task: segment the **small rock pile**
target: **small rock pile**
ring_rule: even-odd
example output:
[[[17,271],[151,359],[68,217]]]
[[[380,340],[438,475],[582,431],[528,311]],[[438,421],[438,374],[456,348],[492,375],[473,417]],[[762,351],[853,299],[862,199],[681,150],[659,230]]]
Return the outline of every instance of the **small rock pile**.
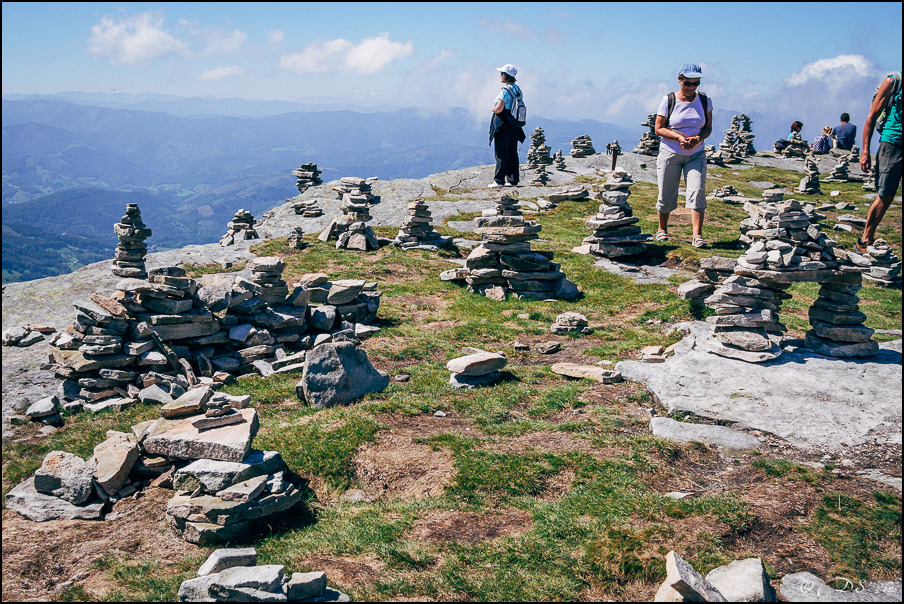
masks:
[[[309,187],[319,185],[323,183],[320,177],[321,172],[318,168],[316,163],[309,162],[301,165],[298,169],[293,170],[292,174],[297,177],[296,186],[300,193],[304,193]]]
[[[771,188],[763,191],[762,197],[764,202],[769,203],[775,203],[783,201],[786,191],[785,189]]]
[[[650,129],[643,133],[637,147],[632,152],[638,154],[656,156],[659,152],[661,138],[655,132],[656,114],[650,114],[645,122],[640,124]]]
[[[846,156],[842,156],[837,159],[836,164],[833,166],[832,171],[828,178],[825,179],[825,182],[849,182],[849,161]]]
[[[252,214],[245,209],[241,209],[236,212],[232,221],[228,223],[228,230],[220,240],[220,245],[226,247],[234,244],[239,241],[256,239],[260,238],[258,234],[253,228],[256,222]]]
[[[862,276],[860,272],[843,272],[821,283],[817,299],[809,309],[808,315],[811,328],[806,334],[805,345],[817,353],[834,357],[870,356],[878,353],[878,342],[872,339],[873,330],[864,326],[866,315],[859,310],[860,299],[856,294],[862,287]]]
[[[2,334],[2,346],[27,347],[45,340],[45,334],[51,334],[57,331],[53,326],[33,324],[28,324],[21,327],[15,327],[8,330]]]
[[[802,158],[808,156],[810,152],[809,145],[805,140],[804,141],[799,133],[791,133],[791,134],[787,140],[787,145],[780,153],[785,157],[798,157]]]
[[[635,224],[640,220],[633,216],[633,210],[629,204],[630,188],[635,182],[623,168],[616,168],[607,178],[598,197],[602,202],[597,215],[585,223],[587,228],[594,231],[593,235],[587,237],[583,241],[590,244],[590,250],[593,254],[607,258],[615,258],[639,254],[646,251],[646,241],[650,241],[650,236],[641,234],[641,228]]]
[[[532,170],[542,166],[552,165],[553,160],[550,156],[550,149],[546,144],[545,134],[542,128],[538,126],[530,136],[531,144],[527,154],[527,167]]]
[[[391,243],[396,246],[404,249],[417,248],[434,249],[451,244],[451,238],[440,235],[432,226],[433,219],[427,203],[423,198],[416,198],[407,205],[408,213],[396,237]]]
[[[351,602],[349,596],[327,586],[327,578],[324,572],[292,573],[291,577],[286,575],[285,567],[281,565],[271,565],[257,566],[257,551],[253,548],[216,549],[198,570],[198,577],[183,581],[178,590],[179,602],[207,602],[214,601],[237,602],[290,602],[303,601],[326,602]]]
[[[754,203],[749,201],[744,203],[744,209],[748,214],[748,218],[743,219],[740,224],[741,235],[739,239],[742,243],[751,244],[756,240],[773,235],[784,235],[784,230],[788,228],[788,236],[797,241],[807,241],[811,234],[820,232],[816,222],[822,215],[814,213],[812,205],[802,206],[799,201],[792,199],[787,201]]]
[[[126,213],[113,228],[119,240],[114,255],[112,273],[117,276],[135,278],[147,278],[145,259],[147,252],[147,247],[145,240],[151,236],[151,230],[143,223],[138,205],[130,202],[126,207]]]
[[[877,192],[876,181],[876,166],[874,162],[871,166],[868,174],[862,185],[862,190],[869,192]]]
[[[317,200],[312,199],[308,200],[298,201],[292,205],[295,214],[307,218],[319,217],[323,214],[322,209],[317,205]]]
[[[864,279],[880,287],[901,287],[901,261],[884,239],[877,239],[867,247],[867,257],[870,262],[869,272],[863,274]],[[852,252],[848,252],[849,257]]]
[[[580,135],[571,142],[572,148],[570,154],[572,158],[578,158],[587,157],[596,154],[596,150],[593,146],[591,138],[589,135]]]
[[[558,204],[564,201],[571,201],[580,202],[588,200],[590,197],[589,191],[581,187],[570,189],[556,193],[547,194],[543,197],[538,199],[537,204],[540,209],[545,210],[549,210],[558,206]]]
[[[733,275],[737,263],[736,259],[732,258],[715,256],[707,258],[701,258],[700,267],[696,274],[696,278],[681,284],[677,289],[678,296],[682,299],[689,300],[696,304],[702,304],[703,299],[715,292],[716,288]]]
[[[538,165],[534,170],[534,175],[529,184],[532,186],[546,186],[549,181],[549,177],[545,165]]]
[[[280,257],[261,257],[255,258],[249,262],[246,268],[252,272],[251,281],[261,288],[260,298],[267,306],[282,304],[286,301],[289,291],[287,284],[282,278],[282,274],[285,268],[285,263]]]
[[[550,329],[551,333],[559,334],[562,333],[570,333],[589,334],[593,331],[588,325],[587,317],[577,312],[566,312],[557,316]]]
[[[567,167],[564,159],[563,154],[561,149],[559,149],[553,158],[553,165],[555,170],[560,171],[566,171]]]
[[[330,223],[319,235],[319,239],[324,242],[336,239],[336,249],[347,249],[363,251],[369,251],[379,249],[379,241],[372,228],[366,225],[372,218],[369,211],[374,198],[371,192],[370,180],[353,177],[345,177],[332,189],[338,192],[341,200],[340,209],[344,214]]]
[[[287,241],[287,247],[291,249],[302,249],[306,246],[303,240],[303,231],[302,227],[294,227],[292,233],[288,236]]]
[[[503,300],[510,294],[522,299],[543,300],[554,298],[570,300],[576,299],[579,294],[577,287],[566,278],[558,263],[553,262],[553,253],[532,251],[530,241],[538,238],[543,226],[523,218],[517,199],[504,195],[497,200],[495,210],[484,210],[484,215],[475,219],[477,225],[476,232],[482,236],[483,242],[473,249],[466,260],[465,267],[442,272],[440,276],[441,280],[466,281],[469,291],[497,300]]]
[[[805,163],[805,175],[801,180],[797,190],[800,193],[809,195],[814,194],[821,194],[819,175],[820,174],[817,163],[812,154],[806,156]]]
[[[455,389],[471,389],[493,385],[499,382],[502,378],[501,370],[507,365],[507,359],[502,353],[493,353],[482,351],[477,351],[462,357],[450,360],[445,367],[451,372],[449,386]]]
[[[723,167],[727,164],[741,163],[741,159],[733,154],[729,147],[722,146],[718,149],[713,145],[705,145],[704,148],[707,163]]]

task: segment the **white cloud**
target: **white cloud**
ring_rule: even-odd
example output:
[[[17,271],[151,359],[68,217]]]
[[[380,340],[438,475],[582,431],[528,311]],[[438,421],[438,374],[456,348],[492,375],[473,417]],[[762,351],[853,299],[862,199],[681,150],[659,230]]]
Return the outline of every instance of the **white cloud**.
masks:
[[[413,45],[409,42],[403,44],[389,39],[388,32],[377,36],[365,39],[357,45],[343,38],[333,40],[313,42],[300,52],[284,55],[280,61],[280,66],[300,74],[309,73],[325,73],[333,71],[352,71],[365,75],[376,74],[392,61],[410,56],[414,53]]]
[[[235,52],[240,49],[247,39],[247,34],[239,30],[235,30],[231,32],[213,31],[207,32],[203,35],[206,40],[206,46],[204,50],[204,54],[230,54]]]
[[[223,79],[229,77],[243,75],[247,72],[245,69],[238,66],[230,66],[228,67],[220,67],[202,72],[198,77],[200,80],[207,81],[214,81]]]
[[[112,62],[126,64],[140,64],[171,52],[185,53],[187,49],[186,44],[162,29],[163,21],[162,17],[146,13],[133,17],[127,17],[117,21],[105,16],[97,25],[92,27],[92,33],[88,41],[88,52],[109,57]]]
[[[270,30],[267,32],[268,42],[271,46],[278,46],[282,44],[284,40],[285,36],[284,31],[280,30]]]
[[[800,86],[813,81],[820,81],[836,87],[844,84],[845,79],[852,75],[860,77],[873,77],[877,72],[871,62],[861,55],[840,55],[833,58],[821,59],[806,65],[797,73],[785,79],[785,83],[789,86]]]
[[[560,30],[553,28],[548,28],[542,32],[538,30],[531,28],[509,17],[503,20],[484,18],[477,19],[479,25],[490,32],[502,34],[510,37],[514,39],[538,39],[557,44],[562,43],[565,38],[564,34]]]

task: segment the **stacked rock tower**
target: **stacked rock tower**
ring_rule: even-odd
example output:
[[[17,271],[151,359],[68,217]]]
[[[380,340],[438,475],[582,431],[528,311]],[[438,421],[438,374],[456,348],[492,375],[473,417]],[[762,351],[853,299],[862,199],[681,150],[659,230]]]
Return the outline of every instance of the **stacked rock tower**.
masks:
[[[348,249],[368,251],[379,249],[379,242],[373,230],[366,223],[372,220],[369,210],[374,198],[372,194],[370,180],[356,177],[343,177],[337,186],[333,187],[341,199],[340,210],[344,213],[324,229],[319,236],[320,241],[327,241],[336,239],[336,249]]]
[[[451,242],[450,238],[441,236],[432,226],[433,219],[427,203],[423,198],[416,198],[408,203],[408,214],[392,244],[405,249],[423,246],[429,246],[438,247],[446,245]]]
[[[655,132],[656,114],[650,114],[645,122],[640,124],[648,128],[648,132],[643,133],[637,147],[632,151],[637,154],[652,155],[658,155],[660,143],[660,138]]]
[[[112,273],[117,276],[143,279],[147,277],[145,262],[147,247],[145,240],[151,236],[152,231],[143,223],[138,205],[130,202],[126,207],[126,215],[113,227],[119,241],[115,251]]]
[[[232,221],[228,223],[228,231],[221,239],[220,244],[225,247],[234,244],[239,241],[255,239],[259,238],[258,233],[253,229],[256,222],[252,214],[248,210],[241,209],[236,212]]]
[[[553,252],[532,251],[530,241],[538,238],[543,226],[531,221],[526,221],[522,215],[516,199],[503,195],[496,203],[496,210],[486,210],[484,216],[474,219],[478,227],[474,230],[482,236],[483,242],[472,251],[466,260],[465,268],[448,270],[440,275],[442,280],[459,280],[467,282],[467,291],[502,301],[510,294],[522,299],[541,300],[556,298],[571,300],[576,299],[579,293],[576,286],[567,280],[558,263],[553,262]]]
[[[296,186],[300,193],[304,193],[309,187],[319,185],[323,182],[320,177],[321,172],[318,168],[316,163],[309,162],[301,165],[300,168],[293,170],[292,174],[297,177]]]
[[[554,162],[550,155],[550,149],[546,144],[545,134],[542,128],[538,126],[530,136],[531,144],[527,154],[527,168],[534,169],[543,166],[551,165]]]
[[[596,150],[593,146],[591,138],[589,135],[581,135],[572,141],[572,148],[570,154],[572,158],[578,158],[590,156],[596,154]]]
[[[598,214],[586,222],[586,227],[595,233],[584,239],[584,243],[589,243],[593,254],[608,258],[615,258],[639,254],[646,250],[646,241],[650,241],[650,235],[642,235],[640,226],[635,225],[640,219],[633,216],[633,210],[628,201],[631,186],[635,183],[624,169],[617,168],[609,174],[598,196],[601,203]]]

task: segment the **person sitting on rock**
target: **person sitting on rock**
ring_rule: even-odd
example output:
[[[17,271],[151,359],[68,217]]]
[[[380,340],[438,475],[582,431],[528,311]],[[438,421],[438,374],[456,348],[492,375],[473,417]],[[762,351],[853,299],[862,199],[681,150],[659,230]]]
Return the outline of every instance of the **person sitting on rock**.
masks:
[[[832,129],[831,135],[834,140],[836,148],[843,150],[851,150],[856,140],[856,134],[857,130],[856,126],[849,123],[850,117],[847,112],[841,114],[840,118],[841,124]]]
[[[811,151],[815,154],[828,154],[832,147],[832,139],[831,137],[832,129],[829,125],[823,128],[823,129],[821,134],[815,138],[810,147]]]

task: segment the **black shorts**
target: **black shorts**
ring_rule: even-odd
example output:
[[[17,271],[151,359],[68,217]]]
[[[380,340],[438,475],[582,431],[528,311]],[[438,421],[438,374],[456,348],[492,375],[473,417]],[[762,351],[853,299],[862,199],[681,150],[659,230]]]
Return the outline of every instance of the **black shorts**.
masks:
[[[902,146],[882,141],[880,144],[878,152],[876,156],[876,173],[875,182],[878,197],[893,197],[896,193],[901,182],[902,176]]]

